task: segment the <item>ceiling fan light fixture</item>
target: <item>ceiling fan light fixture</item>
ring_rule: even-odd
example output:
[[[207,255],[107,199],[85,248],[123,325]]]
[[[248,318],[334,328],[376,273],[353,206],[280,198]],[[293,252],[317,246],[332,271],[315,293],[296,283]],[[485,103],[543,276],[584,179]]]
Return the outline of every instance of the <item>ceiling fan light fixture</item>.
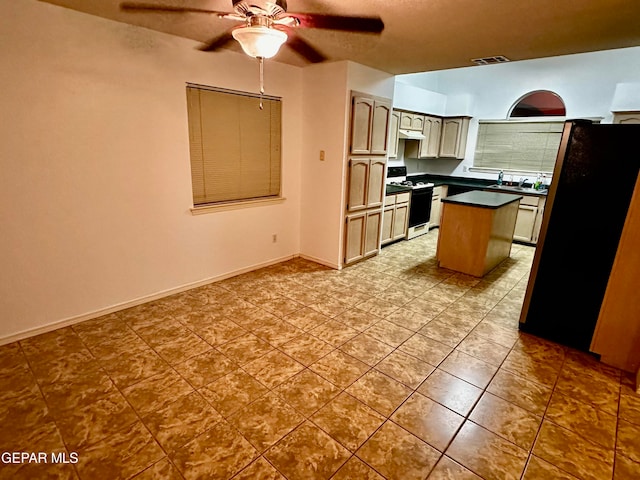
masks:
[[[288,37],[285,32],[268,27],[260,25],[249,26],[238,28],[232,31],[233,38],[239,42],[244,52],[248,55],[255,58],[270,58],[276,55],[281,47],[286,41]]]

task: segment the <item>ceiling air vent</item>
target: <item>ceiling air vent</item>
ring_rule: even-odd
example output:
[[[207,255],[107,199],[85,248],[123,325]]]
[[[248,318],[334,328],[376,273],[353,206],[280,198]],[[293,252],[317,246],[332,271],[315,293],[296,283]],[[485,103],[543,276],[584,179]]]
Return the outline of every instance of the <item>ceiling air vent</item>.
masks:
[[[507,57],[503,56],[493,56],[491,57],[478,58],[470,60],[475,64],[478,65],[487,65],[501,63],[509,62],[510,61]]]

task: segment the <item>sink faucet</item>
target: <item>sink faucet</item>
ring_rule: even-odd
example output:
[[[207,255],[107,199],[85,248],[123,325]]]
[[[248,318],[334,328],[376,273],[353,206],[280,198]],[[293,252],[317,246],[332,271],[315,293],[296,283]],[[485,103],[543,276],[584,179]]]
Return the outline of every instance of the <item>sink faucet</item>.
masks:
[[[518,184],[519,187],[522,188],[524,183],[529,180],[528,179],[528,178],[523,179],[522,177],[521,177]]]

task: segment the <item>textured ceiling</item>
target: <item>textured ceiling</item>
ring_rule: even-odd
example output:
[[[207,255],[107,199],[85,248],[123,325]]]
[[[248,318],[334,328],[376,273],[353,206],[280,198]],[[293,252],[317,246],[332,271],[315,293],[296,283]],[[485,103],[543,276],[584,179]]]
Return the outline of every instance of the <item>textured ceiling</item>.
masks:
[[[292,12],[349,15],[379,15],[385,23],[385,29],[381,35],[301,29],[299,34],[331,60],[349,60],[393,74],[411,73],[470,66],[472,58],[503,55],[513,61],[634,46],[640,46],[640,0],[324,0],[288,0],[288,10]],[[204,42],[239,24],[207,14],[145,13],[123,12],[119,10],[120,0],[39,0],[90,14]],[[232,12],[231,0],[157,0],[158,5],[182,5]],[[307,62],[287,48],[283,48],[273,60],[302,66]],[[239,46],[234,42],[229,48],[240,51]],[[155,0],[144,0],[145,3],[156,3]]]

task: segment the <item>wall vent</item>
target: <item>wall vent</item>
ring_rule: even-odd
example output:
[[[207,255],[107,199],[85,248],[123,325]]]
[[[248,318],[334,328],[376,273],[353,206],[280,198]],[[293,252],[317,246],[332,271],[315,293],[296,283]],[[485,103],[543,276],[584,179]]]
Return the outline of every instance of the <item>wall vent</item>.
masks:
[[[503,56],[493,56],[491,57],[478,58],[470,60],[475,64],[478,65],[487,65],[492,64],[509,62],[510,61],[507,57]]]

